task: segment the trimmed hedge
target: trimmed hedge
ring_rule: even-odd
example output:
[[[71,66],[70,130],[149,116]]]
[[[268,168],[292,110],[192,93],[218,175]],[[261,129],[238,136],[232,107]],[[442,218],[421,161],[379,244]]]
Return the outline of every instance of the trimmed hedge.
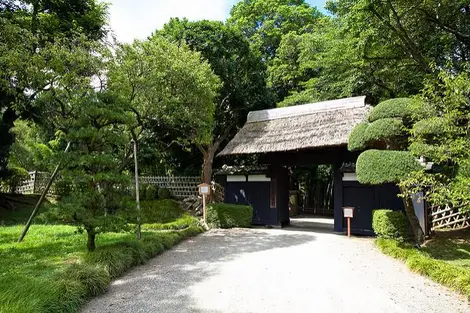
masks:
[[[171,199],[172,197],[171,191],[167,188],[160,188],[158,191],[158,198],[163,200],[166,199]]]
[[[207,207],[206,216],[208,226],[212,228],[221,228],[244,227],[250,227],[252,222],[253,214],[253,209],[251,206],[231,204],[221,203],[217,203],[215,204],[211,204]]]
[[[384,141],[402,136],[405,134],[405,127],[401,119],[393,118],[384,118],[375,121],[369,124],[364,134],[365,138],[364,139],[366,143],[381,141]]]
[[[387,100],[380,103],[370,111],[368,118],[369,122],[373,122],[385,118],[411,118],[412,112],[411,106],[412,107],[416,101],[412,99],[408,98],[397,98],[393,99]]]
[[[369,125],[367,122],[363,122],[359,124],[354,128],[349,136],[348,143],[348,150],[351,151],[358,151],[365,150],[367,147],[366,132]]]
[[[443,134],[445,131],[446,122],[443,118],[439,117],[433,117],[418,121],[414,124],[411,130],[411,134],[416,137],[422,138],[425,137],[432,137]]]
[[[379,238],[396,239],[402,241],[406,240],[410,237],[409,234],[409,225],[407,217],[403,213],[399,211],[395,211],[386,209],[373,210],[373,217],[372,226],[375,233]]]
[[[404,151],[382,150],[368,150],[362,153],[361,153],[357,160],[356,169],[358,180],[361,184],[370,184],[375,185],[387,183],[397,183],[411,172],[420,170],[422,167],[410,152]]]

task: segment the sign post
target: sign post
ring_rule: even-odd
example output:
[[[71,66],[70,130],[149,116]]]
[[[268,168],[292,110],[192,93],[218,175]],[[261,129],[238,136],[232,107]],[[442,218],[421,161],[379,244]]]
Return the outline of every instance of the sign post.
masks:
[[[203,222],[205,226],[207,226],[206,219],[206,196],[210,195],[210,191],[211,189],[209,184],[205,183],[198,185],[199,190],[199,194],[202,195],[203,203]]]
[[[347,217],[347,227],[348,237],[352,236],[351,235],[351,226],[350,221],[351,223],[351,218],[353,218],[354,214],[354,207],[343,207],[343,214],[346,219]]]

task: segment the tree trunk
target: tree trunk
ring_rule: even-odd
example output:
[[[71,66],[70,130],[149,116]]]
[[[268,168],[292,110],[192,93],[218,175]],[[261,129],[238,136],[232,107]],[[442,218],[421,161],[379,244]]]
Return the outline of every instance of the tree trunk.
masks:
[[[415,213],[413,203],[411,198],[407,196],[406,195],[403,199],[406,214],[410,223],[411,228],[416,245],[417,244],[421,244],[424,240],[424,233],[420,226],[419,221]],[[403,190],[401,190],[401,193],[404,194]]]
[[[204,158],[202,170],[202,182],[205,183],[209,184],[211,183],[213,167],[213,162],[215,154],[217,148],[215,144],[208,145],[208,149],[203,152],[203,158]]]
[[[95,242],[95,238],[96,234],[93,231],[87,230],[88,239],[87,244],[88,251],[94,251],[96,247]]]

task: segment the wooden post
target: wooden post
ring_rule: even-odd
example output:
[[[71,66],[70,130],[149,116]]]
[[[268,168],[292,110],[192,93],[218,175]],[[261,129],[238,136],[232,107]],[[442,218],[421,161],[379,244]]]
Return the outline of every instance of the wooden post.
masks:
[[[203,221],[204,225],[207,225],[206,218],[206,194],[201,195],[203,196]]]
[[[350,226],[351,218],[349,217],[348,216],[347,221],[348,233],[348,237],[351,237],[351,224]]]
[[[27,222],[23,231],[18,240],[18,242],[22,242],[22,241],[26,235],[31,225],[33,219],[37,213],[50,188],[58,172],[61,165],[61,161],[59,161],[47,184],[44,189],[30,216]],[[69,141],[64,152],[65,153],[67,153],[70,147],[71,143]]]
[[[130,141],[133,145],[134,156],[135,170],[135,179],[136,199],[137,219],[136,234],[137,240],[141,240],[141,214],[140,205],[139,184],[138,166],[137,155],[137,144],[135,140]]]

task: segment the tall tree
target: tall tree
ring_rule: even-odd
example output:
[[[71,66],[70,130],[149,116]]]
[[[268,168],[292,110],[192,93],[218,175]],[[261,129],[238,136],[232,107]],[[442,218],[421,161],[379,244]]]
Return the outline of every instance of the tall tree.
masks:
[[[59,48],[64,45],[64,39],[71,41],[83,34],[94,40],[102,39],[106,32],[104,27],[106,20],[106,6],[93,0],[67,1],[56,1],[42,0],[20,1],[7,0],[0,2],[0,108],[1,115],[0,128],[0,136],[5,139],[0,144],[0,178],[8,174],[7,161],[10,147],[14,140],[14,136],[10,131],[18,117],[28,118],[43,121],[41,111],[35,107],[35,100],[37,95],[51,86],[48,64],[48,60],[44,58],[44,50],[51,50],[51,46],[60,40]]]
[[[142,139],[158,141],[150,131],[155,128],[159,129],[166,133],[170,131],[175,133],[172,144],[188,145],[192,143],[205,144],[210,142],[214,118],[214,103],[221,82],[211,69],[209,64],[203,60],[199,52],[192,51],[184,44],[179,46],[160,36],[154,36],[146,41],[135,41],[132,45],[124,44],[116,52],[117,56],[108,73],[108,86],[110,91],[117,96],[119,100],[134,117],[134,122],[129,126],[132,139],[139,143]],[[124,159],[129,160],[132,151],[128,151]]]
[[[410,96],[419,93],[425,79],[438,76],[435,68],[459,71],[469,59],[469,52],[470,19],[468,3],[464,1],[418,1],[410,5],[409,1],[399,0],[341,0],[328,2],[327,6],[333,16],[321,20],[328,23],[317,23],[312,33],[282,41],[281,46],[285,45],[284,50],[296,52],[287,61],[278,53],[272,64],[277,66],[270,71],[275,86],[283,82],[279,77],[279,69],[289,66],[296,58],[296,83],[285,100],[280,97],[281,106],[302,103],[310,99],[319,100],[366,94],[373,105],[385,99]],[[287,74],[284,80],[289,79]]]
[[[410,150],[416,157],[420,157],[433,164],[433,170],[416,172],[407,180],[401,183],[408,193],[424,192],[424,197],[430,205],[448,205],[453,208],[457,208],[462,212],[470,211],[470,111],[470,75],[468,70],[457,74],[441,71],[438,80],[427,81],[425,88],[420,96],[424,104],[414,110],[414,117],[417,121],[411,130]]]
[[[266,67],[259,56],[250,46],[248,41],[235,29],[220,22],[203,21],[195,22],[190,22],[186,20],[172,19],[158,34],[166,37],[173,41],[186,44],[192,49],[200,52],[203,57],[208,61],[214,72],[222,80],[222,85],[215,102],[215,123],[211,131],[211,138],[209,142],[195,144],[203,156],[202,180],[209,184],[212,176],[212,168],[215,154],[224,143],[233,136],[245,121],[247,113],[252,110],[265,108],[273,106],[273,100],[266,86],[265,78],[266,74]]]
[[[314,27],[316,21],[322,15],[316,8],[312,7],[303,0],[244,0],[235,5],[232,9],[227,23],[239,29],[252,43],[254,47],[260,50],[264,59],[269,60],[275,57],[283,35],[292,32],[299,34],[311,31]]]

